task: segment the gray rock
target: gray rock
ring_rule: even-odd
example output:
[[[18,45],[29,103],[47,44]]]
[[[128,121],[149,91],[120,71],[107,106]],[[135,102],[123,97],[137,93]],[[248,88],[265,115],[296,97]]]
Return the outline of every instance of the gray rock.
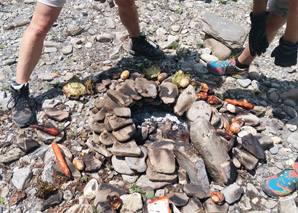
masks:
[[[93,142],[91,138],[89,138],[86,143],[87,146],[92,150],[106,157],[110,157],[112,156],[111,152],[107,149],[106,148],[106,147],[100,144],[95,144],[97,143]]]
[[[185,143],[180,143],[175,146],[174,152],[179,165],[182,168],[187,172],[189,179],[191,183],[197,185],[198,190],[197,193],[198,198],[205,198],[210,195],[209,186],[209,182],[204,162],[202,158],[198,155],[196,150],[192,145]],[[189,187],[184,186],[187,188]]]
[[[287,99],[282,102],[287,106],[295,107],[296,105],[295,101],[294,101],[290,99]]]
[[[273,144],[273,147],[269,149],[270,153],[274,155],[278,153],[279,147],[277,144]]]
[[[244,119],[245,123],[245,125],[252,126],[256,126],[260,124],[260,120],[257,116],[250,113],[246,114],[244,114],[236,116],[235,120],[236,119]]]
[[[287,115],[291,118],[293,118],[298,117],[298,113],[297,112],[294,108],[289,106],[285,106],[284,109]]]
[[[95,156],[91,153],[83,156],[83,160],[85,165],[85,171],[88,172],[94,172],[98,171],[101,167],[102,165],[102,161],[101,161],[94,157]]]
[[[146,160],[148,152],[146,147],[142,146],[141,147],[141,155],[137,157],[125,157],[125,160],[127,164],[131,169],[141,173],[146,171],[146,167],[147,168],[145,160]]]
[[[232,204],[239,200],[244,192],[243,188],[239,186],[235,183],[233,184],[232,184],[225,188],[221,191],[224,195],[225,196],[225,200],[228,204]]]
[[[284,197],[280,197],[279,199],[280,209],[280,213],[288,213],[290,212],[297,213],[297,209],[295,199],[297,197],[297,193],[296,192],[291,195]]]
[[[43,109],[52,108],[53,108],[62,102],[60,101],[62,100],[52,99],[47,99],[43,101],[42,106]]]
[[[290,99],[296,102],[298,101],[298,95],[297,97],[298,91],[298,89],[291,89],[281,94],[281,99],[283,100]]]
[[[93,141],[96,142],[98,138],[98,141],[107,146],[114,144],[116,142],[117,142],[116,138],[110,133],[106,131],[104,131],[98,136],[97,134],[93,134]]]
[[[194,103],[197,98],[194,88],[192,85],[189,85],[179,96],[175,106],[174,109],[174,113],[178,115],[179,116],[183,115],[189,108],[192,103]]]
[[[60,204],[63,200],[63,193],[59,190],[58,190],[47,199],[40,202],[37,202],[37,204],[34,210],[37,211],[43,211],[53,206]]]
[[[163,173],[157,172],[153,166],[152,165],[149,159],[147,159],[147,166],[146,175],[150,181],[163,181],[174,182],[177,178],[177,174],[173,172],[174,173]]]
[[[8,66],[13,64],[16,63],[16,59],[7,59],[2,61],[2,66]]]
[[[251,134],[248,134],[242,138],[242,144],[243,148],[252,154],[257,158],[261,160],[265,160],[266,158],[263,148],[262,148],[260,143],[256,137]]]
[[[164,49],[168,49],[172,48],[173,44],[178,41],[179,41],[179,36],[174,36],[170,35],[167,37],[167,41],[165,42],[159,42],[159,46],[162,50]]]
[[[92,179],[88,182],[84,188],[84,192],[83,190],[84,195],[86,198],[91,200],[91,199],[95,198],[97,192],[99,187],[99,185],[96,179],[92,178],[94,179]]]
[[[291,144],[292,144],[292,146],[296,147],[294,148],[298,150],[298,132],[296,132],[292,133],[287,139],[287,142]]]
[[[123,143],[117,142],[114,143],[112,148],[109,149],[109,150],[113,155],[120,156],[124,156],[124,157],[128,156],[137,157],[141,155],[141,150],[138,146],[134,140],[131,141]]]
[[[46,81],[51,81],[56,77],[56,73],[50,72],[45,72],[38,75],[39,80],[40,79]]]
[[[173,151],[171,150],[160,148],[152,148],[148,150],[148,158],[150,161],[155,171],[162,173],[170,174],[174,173],[175,169],[176,169],[175,162],[175,157]]]
[[[96,36],[96,40],[99,42],[111,42],[113,40],[114,36],[112,34],[108,33],[104,33]]]
[[[122,199],[123,204],[120,210],[120,213],[137,212],[141,210],[143,206],[142,198],[140,194],[141,193],[134,193],[130,194],[127,194],[120,196],[121,201]]]
[[[193,122],[198,118],[201,117],[209,121],[210,121],[211,115],[212,115],[212,111],[210,105],[208,104],[204,101],[197,101],[192,104],[187,112],[186,116],[187,116],[188,121]]]
[[[9,163],[19,159],[21,157],[25,155],[25,151],[24,153],[20,148],[14,148],[10,150],[1,155],[0,156],[0,163]]]
[[[160,91],[159,95],[164,104],[169,104],[174,103],[179,94],[178,87],[174,84],[170,82],[162,82],[162,84],[160,86]]]
[[[182,207],[182,213],[203,213],[202,206],[201,202],[197,199],[193,198],[191,198],[186,206]]]
[[[179,207],[184,206],[187,204],[189,199],[185,193],[171,192],[167,195],[172,203]]]
[[[239,85],[244,88],[246,88],[251,84],[251,80],[249,79],[238,79],[236,80]]]
[[[25,167],[27,168],[20,168],[15,170],[13,174],[12,181],[13,185],[18,189],[20,190],[24,189],[27,182],[29,182],[32,176],[32,171],[30,167]]]
[[[252,155],[246,151],[245,150],[241,150],[235,147],[232,151],[234,155],[245,168],[249,170],[253,170],[256,166],[259,160]]]
[[[72,53],[73,49],[72,45],[68,45],[64,46],[61,50],[61,51],[63,55],[68,55]]]
[[[139,93],[142,97],[151,98],[156,98],[158,93],[157,92],[157,84],[153,81],[148,81],[147,79],[143,78],[136,78],[135,81],[135,91]]]
[[[132,138],[134,135],[136,131],[135,123],[131,125],[127,126],[119,130],[115,131],[112,132],[113,135],[118,141],[123,142],[128,140]]]
[[[226,19],[222,17],[220,17],[213,13],[209,12],[205,12],[205,14],[202,19],[203,29],[203,31],[226,45],[232,49],[242,47],[243,44],[246,37],[246,33],[244,29],[241,26],[235,25],[235,23]]]
[[[123,107],[128,107],[132,105],[133,103],[133,99],[129,96],[119,91],[109,89],[107,92],[108,97],[117,104]]]
[[[183,190],[188,196],[195,197],[201,199],[203,199],[209,197],[210,195],[209,185],[204,185],[204,183],[199,183],[199,185],[195,184],[188,184],[184,185]]]
[[[276,91],[274,91],[270,93],[268,98],[270,98],[268,99],[274,103],[278,103],[280,98],[280,96],[278,92]]]
[[[224,213],[228,211],[229,205],[226,203],[225,203],[222,205],[218,205],[214,203],[211,199],[210,197],[208,200],[207,200],[203,203],[204,209],[206,213],[212,213],[217,212]]]
[[[208,62],[215,61],[219,60],[216,56],[204,53],[200,55],[200,58],[204,61],[208,63]]]
[[[212,125],[206,120],[202,118],[198,118],[190,127],[190,134],[191,140],[195,147],[199,152],[203,158],[208,172],[215,182],[223,184],[223,183],[227,183],[235,176],[232,174],[224,174],[224,173],[221,167],[222,164],[230,160],[225,147],[221,140],[219,135],[217,135],[216,131]],[[231,168],[230,170],[231,173],[234,172]]]
[[[135,184],[136,184],[136,186],[142,189],[143,188],[145,188],[149,186],[155,190],[155,189],[159,189],[171,184],[173,182],[167,182],[165,181],[163,182],[159,181],[161,182],[155,181],[150,181],[146,175],[144,175],[140,176],[140,177]]]
[[[19,137],[17,140],[17,145],[18,145],[20,149],[26,153],[28,153],[36,149],[40,146],[38,142],[30,138]]]
[[[226,46],[218,41],[212,38],[209,38],[204,41],[206,47],[211,49],[212,55],[216,56],[218,59],[222,61],[227,59],[231,54],[231,50]]]
[[[57,121],[61,121],[65,120],[69,118],[69,114],[68,112],[53,108],[51,109],[49,109],[45,110],[45,114],[50,118]]]
[[[116,171],[121,174],[125,174],[130,175],[134,174],[134,171],[130,169],[130,168],[127,164],[124,158],[125,157],[118,157],[114,155],[113,154],[112,160],[112,164],[115,170]]]
[[[131,112],[130,108],[124,107],[117,107],[119,108],[115,108],[113,111],[116,116],[121,117],[130,118],[131,116]]]

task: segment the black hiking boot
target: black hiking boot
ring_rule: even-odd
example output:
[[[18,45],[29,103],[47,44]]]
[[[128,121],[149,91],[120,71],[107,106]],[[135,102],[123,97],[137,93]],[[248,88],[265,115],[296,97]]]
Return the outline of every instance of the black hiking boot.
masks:
[[[19,127],[25,127],[34,122],[35,120],[35,115],[34,108],[32,102],[32,101],[29,96],[29,85],[28,83],[23,85],[17,86],[10,86],[10,91],[12,96],[9,102],[10,105],[11,101],[13,105],[9,108],[11,109],[12,121]]]
[[[163,58],[164,58],[164,52],[157,47],[155,47],[147,41],[146,37],[143,35],[138,36],[140,37],[132,37],[131,39],[132,41],[131,54],[135,56],[143,56],[151,60],[159,60]]]

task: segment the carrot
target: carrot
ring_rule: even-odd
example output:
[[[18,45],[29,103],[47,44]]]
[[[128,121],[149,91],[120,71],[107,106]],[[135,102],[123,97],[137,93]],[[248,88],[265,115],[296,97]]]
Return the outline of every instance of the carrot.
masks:
[[[52,135],[55,136],[59,135],[60,133],[61,132],[57,129],[53,127],[47,127],[40,125],[29,125],[29,127],[40,130],[47,133]]]
[[[53,142],[52,144],[52,148],[58,162],[62,170],[66,176],[70,178],[71,176],[70,177],[70,172],[68,167],[63,156],[60,148],[57,143]]]
[[[225,101],[233,105],[244,107],[249,109],[253,109],[254,106],[251,104],[247,102],[237,101],[238,100],[225,99]]]

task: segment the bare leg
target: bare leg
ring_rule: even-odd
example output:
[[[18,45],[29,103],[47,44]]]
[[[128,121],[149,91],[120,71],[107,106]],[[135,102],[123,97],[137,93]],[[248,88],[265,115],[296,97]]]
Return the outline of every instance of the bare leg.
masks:
[[[287,25],[286,30],[284,36],[284,40],[288,41],[294,44],[296,44],[298,41],[298,5],[298,1],[296,0],[290,0],[289,3],[289,8],[288,12]]]
[[[271,43],[279,29],[286,23],[286,19],[280,16],[274,14],[270,12],[270,14],[268,17],[266,24],[266,32],[267,38],[269,43]],[[250,65],[254,59],[255,57],[251,56],[249,48],[249,43],[245,48],[244,50],[238,58],[238,59],[241,64]],[[298,19],[294,20],[292,21],[294,22]]]
[[[29,78],[40,58],[42,51],[43,43],[46,35],[56,20],[62,8],[57,8],[48,6],[37,2],[34,14],[31,22],[27,29],[26,29],[21,42],[19,49],[19,56],[16,74],[16,83],[23,84],[28,82]]]
[[[131,37],[137,37],[140,35],[140,31],[138,15],[137,9],[135,4],[135,0],[115,0],[116,4],[118,5],[119,15],[123,25],[127,28],[128,32],[129,33]]]

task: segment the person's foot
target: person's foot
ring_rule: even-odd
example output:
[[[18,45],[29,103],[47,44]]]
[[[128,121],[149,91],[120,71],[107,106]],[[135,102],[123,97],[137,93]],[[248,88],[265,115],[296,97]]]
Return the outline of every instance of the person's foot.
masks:
[[[10,108],[11,110],[12,120],[16,125],[20,127],[24,127],[27,126],[35,121],[35,114],[33,105],[31,100],[29,96],[29,83],[17,86],[13,85],[10,86],[10,91],[12,96],[9,102],[10,104],[12,101],[12,105]]]
[[[131,54],[137,56],[143,56],[151,60],[159,60],[163,58],[164,58],[164,52],[157,47],[155,47],[147,41],[145,36],[143,35],[138,36],[140,37],[132,37],[131,39],[132,41]]]
[[[288,195],[296,190],[297,184],[298,176],[295,170],[291,169],[287,169],[266,179],[262,182],[261,188],[268,196],[273,197],[285,196]]]
[[[207,65],[208,70],[213,74],[222,76],[223,75],[231,75],[235,78],[241,79],[249,77],[248,76],[249,68],[244,68],[242,69],[236,66],[236,60],[234,59],[230,59],[232,60],[221,61],[217,61],[209,62]]]

